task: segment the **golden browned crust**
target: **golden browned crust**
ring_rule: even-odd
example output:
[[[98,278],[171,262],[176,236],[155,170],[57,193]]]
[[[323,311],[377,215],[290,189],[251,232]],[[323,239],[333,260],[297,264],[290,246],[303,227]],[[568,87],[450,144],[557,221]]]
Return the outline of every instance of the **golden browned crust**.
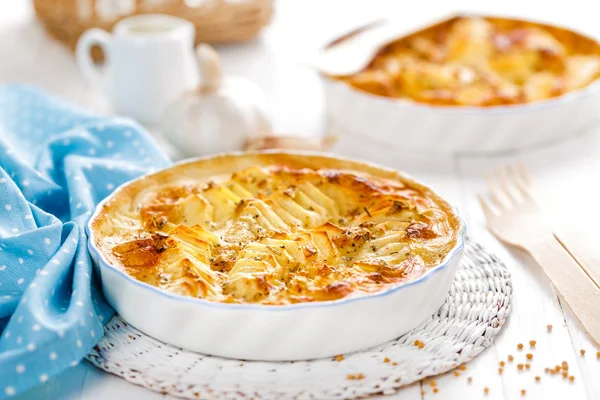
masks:
[[[419,276],[439,263],[456,244],[461,222],[448,205],[429,189],[393,171],[357,162],[316,155],[271,152],[241,155],[226,155],[179,165],[135,181],[117,191],[103,206],[91,224],[96,246],[111,263],[135,278],[170,292],[219,302],[277,304],[332,300],[380,291]]]
[[[558,96],[589,84],[600,76],[600,45],[596,41],[571,31],[547,25],[519,20],[485,17],[455,17],[400,39],[384,48],[372,61],[366,69],[354,75],[340,79],[354,87],[380,96],[411,99],[421,103],[441,105],[491,106],[528,103]]]

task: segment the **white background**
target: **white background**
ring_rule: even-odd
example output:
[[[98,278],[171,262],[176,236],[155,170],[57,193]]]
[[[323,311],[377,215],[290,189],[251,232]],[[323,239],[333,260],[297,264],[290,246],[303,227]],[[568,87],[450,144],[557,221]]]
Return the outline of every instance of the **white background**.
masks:
[[[598,210],[600,171],[600,137],[592,132],[587,136],[560,144],[492,157],[454,156],[432,159],[425,154],[406,154],[399,143],[396,148],[374,146],[367,143],[347,143],[343,139],[334,151],[402,169],[432,185],[458,206],[469,227],[470,235],[494,251],[508,264],[513,276],[515,293],[512,314],[495,344],[467,366],[467,370],[458,378],[450,374],[436,378],[440,392],[434,395],[425,385],[426,398],[453,399],[482,399],[484,386],[490,388],[488,399],[519,399],[521,389],[527,389],[527,398],[536,399],[570,398],[575,400],[600,398],[600,359],[596,358],[596,349],[585,336],[566,307],[560,303],[553,288],[534,263],[523,253],[506,250],[487,231],[475,195],[484,189],[482,172],[518,159],[524,161],[533,171],[549,215],[566,229],[577,232],[578,238],[593,249],[599,262],[598,233],[593,228],[600,214]],[[318,76],[301,63],[310,53],[336,34],[365,22],[389,16],[401,20],[427,19],[453,11],[477,11],[543,19],[573,27],[600,37],[598,17],[589,0],[549,1],[466,1],[298,0],[278,1],[274,21],[259,39],[245,44],[218,47],[227,73],[244,76],[258,83],[268,95],[276,132],[306,135],[323,135],[324,105]],[[35,20],[29,2],[24,0],[0,0],[0,82],[20,81],[34,84],[72,101],[100,111],[110,111],[103,96],[84,82],[69,52],[48,38]],[[99,399],[158,399],[165,396],[137,387],[84,363],[24,395],[22,399],[47,398]],[[530,372],[518,372],[515,363],[507,364],[502,375],[498,374],[498,363],[510,354],[521,360],[525,356],[516,349],[517,342],[526,344],[531,338],[538,342]],[[542,369],[559,364],[564,360],[570,363],[570,371],[576,378],[574,384],[545,374]],[[387,398],[409,400],[421,399],[421,385],[416,383]],[[546,332],[546,324],[555,326],[551,335]],[[578,355],[581,348],[588,350],[585,358]],[[537,385],[533,380],[536,374],[543,378]],[[473,377],[473,384],[467,384],[467,376]]]

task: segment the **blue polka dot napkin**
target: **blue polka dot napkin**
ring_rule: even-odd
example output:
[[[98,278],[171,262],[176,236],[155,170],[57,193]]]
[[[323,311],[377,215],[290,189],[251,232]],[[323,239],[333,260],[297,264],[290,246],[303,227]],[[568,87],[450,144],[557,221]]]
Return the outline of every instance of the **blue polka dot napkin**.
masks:
[[[114,312],[104,300],[87,251],[85,225],[97,203],[113,191],[116,186],[149,171],[167,166],[169,161],[146,132],[137,124],[125,119],[100,117],[51,97],[33,88],[17,85],[0,85],[0,399],[11,397],[47,380],[65,369],[76,365],[100,339],[104,325]]]

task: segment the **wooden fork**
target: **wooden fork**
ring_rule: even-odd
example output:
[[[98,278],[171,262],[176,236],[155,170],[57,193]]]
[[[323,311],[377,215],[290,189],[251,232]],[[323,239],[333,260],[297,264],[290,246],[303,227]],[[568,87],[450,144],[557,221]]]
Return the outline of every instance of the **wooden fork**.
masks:
[[[554,235],[570,254],[584,270],[599,288],[600,286],[600,264],[599,260],[582,241],[577,239],[572,233],[559,232],[553,226],[553,231]],[[520,185],[525,187],[530,196],[535,199],[535,192],[533,179],[531,174],[524,164],[519,164],[518,170],[512,167],[512,170],[518,172],[517,178]]]
[[[546,222],[543,213],[532,197],[528,186],[525,172],[509,166],[506,170],[494,177],[488,177],[489,190],[487,198],[478,196],[487,220],[490,231],[505,244],[525,250],[535,259],[593,340],[600,345],[600,289],[571,255],[556,238],[552,229]]]

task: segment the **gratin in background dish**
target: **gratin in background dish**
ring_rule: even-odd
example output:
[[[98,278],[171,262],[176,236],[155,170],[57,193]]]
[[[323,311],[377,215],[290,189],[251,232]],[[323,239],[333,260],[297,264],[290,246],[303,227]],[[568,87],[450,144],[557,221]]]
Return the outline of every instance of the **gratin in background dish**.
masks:
[[[381,96],[357,89],[346,83],[322,74],[326,107],[326,118],[327,134],[341,137],[348,136],[378,143],[400,145],[405,149],[416,150],[433,156],[445,153],[490,153],[535,146],[578,135],[590,130],[600,121],[600,80],[595,81],[584,87],[553,98],[524,104],[489,106],[431,105],[409,100]],[[449,17],[437,23],[421,28],[428,29],[459,17],[477,17],[477,15],[461,14]],[[565,29],[545,22],[527,21],[532,23],[558,29]],[[582,37],[595,40],[586,35],[569,29]],[[493,16],[497,19],[520,20]]]
[[[99,205],[88,225],[90,251],[101,276],[104,294],[109,302],[125,320],[151,336],[168,343],[202,353],[232,358],[275,361],[308,359],[326,357],[367,348],[395,338],[415,327],[429,317],[443,304],[462,254],[464,243],[464,224],[460,221],[456,244],[440,263],[415,280],[366,296],[345,298],[333,301],[276,306],[249,304],[225,304],[171,294],[136,280],[114,266],[102,255],[101,244],[95,225],[104,207],[133,185],[143,185],[146,180],[162,174],[162,177],[177,176],[190,169],[209,176],[214,168],[221,169],[228,164],[231,172],[240,164],[265,163],[272,157],[286,157],[306,165],[352,169],[378,176],[396,177],[415,182],[396,171],[346,159],[305,153],[266,152],[246,154],[241,153],[220,155],[181,163],[160,172],[142,177],[120,187]],[[438,197],[435,193],[424,186],[431,196]]]

